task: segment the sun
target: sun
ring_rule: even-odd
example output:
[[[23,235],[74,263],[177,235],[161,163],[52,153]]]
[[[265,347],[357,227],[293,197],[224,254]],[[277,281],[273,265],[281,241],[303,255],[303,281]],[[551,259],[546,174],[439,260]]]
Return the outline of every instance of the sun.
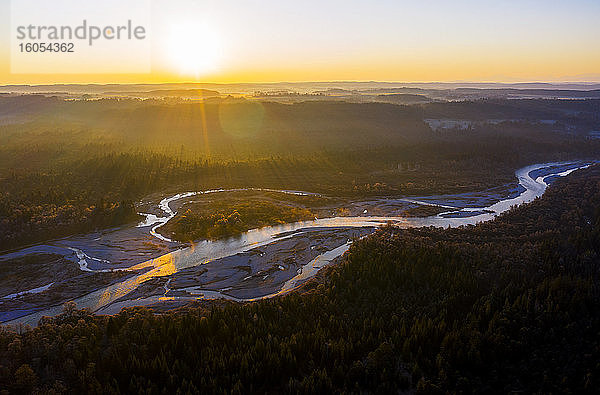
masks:
[[[196,23],[186,22],[172,25],[164,42],[166,57],[171,66],[182,75],[197,77],[217,71],[219,68],[222,56],[222,44],[219,35],[216,30],[204,23]]]

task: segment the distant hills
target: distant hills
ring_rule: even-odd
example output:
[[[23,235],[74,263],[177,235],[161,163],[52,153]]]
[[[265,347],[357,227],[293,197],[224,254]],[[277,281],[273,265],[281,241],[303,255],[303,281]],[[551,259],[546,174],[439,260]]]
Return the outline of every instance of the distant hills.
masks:
[[[218,91],[205,89],[155,89],[157,90],[145,91],[132,91],[128,92],[114,91],[108,91],[102,93],[105,95],[125,95],[137,97],[171,97],[194,98],[216,97],[221,95]]]
[[[8,85],[0,86],[0,92],[31,93],[64,92],[72,94],[102,94],[107,92],[124,94],[134,92],[159,93],[172,94],[178,96],[189,93],[183,91],[198,90],[217,91],[225,94],[282,91],[288,91],[302,93],[310,93],[321,92],[325,94],[342,94],[346,92],[357,91],[361,93],[421,93],[425,91],[453,90],[465,93],[472,93],[478,90],[516,90],[520,90],[569,91],[591,91],[600,90],[600,82],[581,82],[549,83],[543,82],[521,83],[450,82],[426,82],[418,83],[396,82],[381,82],[367,81],[363,82],[343,81],[333,81],[331,82],[285,82],[263,83],[234,83],[230,84],[210,83],[176,83],[154,84],[57,84],[35,85]],[[541,92],[545,94],[550,92]]]

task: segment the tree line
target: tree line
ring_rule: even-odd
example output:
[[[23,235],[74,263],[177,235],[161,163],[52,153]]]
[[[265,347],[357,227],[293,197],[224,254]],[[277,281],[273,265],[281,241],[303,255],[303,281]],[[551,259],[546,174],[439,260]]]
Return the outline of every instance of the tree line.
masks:
[[[145,308],[129,308],[114,316],[96,316],[67,305],[62,316],[42,319],[38,328],[0,331],[0,386],[10,392],[87,393],[242,393],[389,392],[415,391],[419,393],[594,392],[600,384],[600,338],[600,304],[598,282],[600,263],[600,167],[596,166],[556,181],[541,199],[511,210],[488,223],[454,229],[420,228],[403,230],[389,225],[368,238],[355,242],[344,260],[298,292],[285,297],[245,304],[224,302],[192,306],[173,312],[157,314]]]

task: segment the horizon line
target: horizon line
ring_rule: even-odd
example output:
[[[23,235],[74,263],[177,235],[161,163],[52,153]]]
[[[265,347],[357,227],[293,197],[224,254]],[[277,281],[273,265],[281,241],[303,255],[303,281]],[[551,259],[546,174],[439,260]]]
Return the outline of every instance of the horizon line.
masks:
[[[381,80],[304,80],[302,81],[249,81],[227,82],[195,81],[175,81],[153,82],[53,82],[29,84],[25,83],[3,84],[0,87],[25,86],[34,87],[48,86],[67,85],[73,86],[78,85],[94,85],[98,86],[117,85],[175,85],[179,84],[198,85],[239,85],[243,84],[250,85],[273,84],[314,84],[325,83],[332,84],[336,83],[349,84],[353,83],[360,84],[376,83],[389,84],[408,84],[412,85],[419,84],[487,84],[503,85],[536,84],[561,85],[575,84],[586,85],[600,85],[600,80],[572,81],[525,80],[508,82],[504,81],[466,80],[436,81],[432,80],[428,81],[403,81]]]

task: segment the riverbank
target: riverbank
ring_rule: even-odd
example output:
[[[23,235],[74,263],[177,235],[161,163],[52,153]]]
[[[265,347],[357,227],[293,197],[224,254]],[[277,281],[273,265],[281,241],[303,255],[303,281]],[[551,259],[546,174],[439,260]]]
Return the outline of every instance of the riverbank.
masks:
[[[172,302],[173,298],[191,301],[199,298],[212,299],[224,298],[243,301],[271,297],[296,287],[316,273],[320,265],[314,262],[320,255],[323,261],[331,261],[348,249],[348,241],[373,231],[376,227],[391,221],[400,227],[418,227],[423,226],[454,227],[488,220],[516,205],[533,200],[544,192],[547,186],[546,180],[552,177],[563,176],[588,165],[584,163],[557,164],[531,165],[516,172],[522,193],[512,193],[503,199],[484,207],[455,207],[439,201],[434,203],[402,198],[373,200],[369,202],[383,201],[382,207],[396,207],[400,204],[434,205],[448,210],[430,217],[373,216],[363,208],[363,216],[326,218],[267,227],[246,232],[237,237],[212,241],[201,241],[184,248],[171,247],[173,251],[138,264],[125,267],[131,270],[142,270],[144,272],[73,300],[81,307],[86,307],[93,311],[111,313],[117,312],[121,307],[158,303],[162,297],[165,303]],[[154,215],[159,222],[143,224],[134,231],[153,235],[156,225],[168,222],[176,214],[170,204],[181,205],[187,199],[193,198],[194,194],[188,193],[161,200],[160,206],[165,216]],[[54,315],[60,313],[61,307],[57,306],[10,322],[24,322],[35,324],[41,315]],[[547,169],[546,173],[533,179],[530,174],[541,169]],[[310,246],[323,245],[326,250],[311,251]],[[365,207],[364,202],[353,202],[360,207]],[[155,236],[157,242],[171,244]],[[285,263],[290,260],[296,259],[296,264]],[[95,257],[97,262],[102,262],[102,257]]]

